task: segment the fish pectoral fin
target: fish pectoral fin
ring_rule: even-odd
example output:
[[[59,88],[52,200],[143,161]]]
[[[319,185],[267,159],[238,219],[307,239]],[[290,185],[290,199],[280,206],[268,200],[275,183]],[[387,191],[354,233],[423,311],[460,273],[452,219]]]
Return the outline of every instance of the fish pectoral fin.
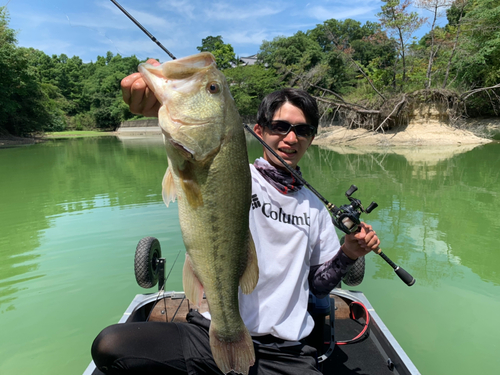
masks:
[[[253,239],[251,234],[249,230],[248,237],[249,235],[248,248],[248,257],[246,269],[240,279],[239,286],[240,284],[241,289],[244,294],[250,294],[254,289],[257,284],[259,276],[259,272],[257,256]]]
[[[209,331],[210,345],[214,360],[221,371],[225,374],[229,373],[231,371],[245,375],[247,375],[250,367],[255,363],[255,355],[253,343],[250,334],[242,322],[242,328],[239,332],[235,332],[228,338],[221,338],[218,333],[218,330],[212,319]]]
[[[203,198],[200,186],[198,182],[198,177],[193,163],[185,163],[182,169],[179,168],[178,173],[180,182],[180,186],[184,194],[189,205],[193,208],[197,208],[203,205]]]
[[[162,194],[163,200],[167,207],[168,207],[170,202],[174,202],[177,197],[177,193],[172,174],[171,168],[169,167],[168,167],[164,176],[162,183]]]
[[[193,303],[199,310],[203,297],[203,286],[194,271],[191,260],[187,252],[183,270],[183,286],[186,296],[192,304]]]

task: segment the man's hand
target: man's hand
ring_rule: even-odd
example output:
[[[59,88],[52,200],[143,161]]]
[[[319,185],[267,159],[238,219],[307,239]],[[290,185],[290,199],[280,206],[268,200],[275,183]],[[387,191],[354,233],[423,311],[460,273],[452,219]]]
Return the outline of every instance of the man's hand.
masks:
[[[149,117],[158,117],[158,111],[161,106],[154,94],[142,78],[140,73],[135,73],[124,78],[121,82],[122,94],[124,102],[128,105],[131,112],[136,114],[140,114]],[[156,66],[160,65],[160,63],[153,59],[149,59],[147,63]]]
[[[374,250],[379,249],[380,241],[376,233],[372,228],[372,226],[362,222],[359,226],[359,230],[355,233],[350,234],[345,236],[345,241],[342,248],[345,254],[350,258],[354,260],[361,256],[363,256]]]

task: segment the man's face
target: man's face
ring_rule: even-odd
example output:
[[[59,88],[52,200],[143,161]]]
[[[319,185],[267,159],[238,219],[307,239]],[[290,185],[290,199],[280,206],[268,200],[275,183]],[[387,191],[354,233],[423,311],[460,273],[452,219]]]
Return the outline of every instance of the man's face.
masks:
[[[254,127],[255,133],[261,137],[278,155],[286,161],[289,166],[295,168],[302,157],[314,139],[314,136],[306,137],[297,137],[296,133],[292,130],[286,135],[278,134],[274,134],[266,127],[262,127],[257,124]],[[307,123],[305,116],[302,110],[295,106],[289,103],[285,103],[276,112],[273,117],[272,121],[282,120],[294,125]],[[264,147],[264,159],[277,168],[284,168],[280,161],[266,149]]]

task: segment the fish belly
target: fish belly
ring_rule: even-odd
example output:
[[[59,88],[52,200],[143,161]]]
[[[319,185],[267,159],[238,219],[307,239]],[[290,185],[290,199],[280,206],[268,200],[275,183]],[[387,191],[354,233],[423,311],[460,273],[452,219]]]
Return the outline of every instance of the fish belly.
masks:
[[[244,374],[248,373],[248,369],[254,362],[254,353],[252,340],[239,314],[238,287],[245,272],[255,274],[251,278],[256,280],[251,288],[255,286],[258,276],[255,251],[249,230],[248,220],[251,196],[251,178],[244,144],[238,149],[222,148],[209,165],[190,166],[193,170],[188,172],[184,171],[174,178],[178,191],[180,223],[187,252],[183,278],[184,288],[188,297],[194,304],[198,304],[204,290],[209,306],[211,315],[210,344],[215,361],[221,370],[226,373],[232,370]],[[193,187],[197,192],[193,197]],[[189,175],[191,179],[185,177]]]

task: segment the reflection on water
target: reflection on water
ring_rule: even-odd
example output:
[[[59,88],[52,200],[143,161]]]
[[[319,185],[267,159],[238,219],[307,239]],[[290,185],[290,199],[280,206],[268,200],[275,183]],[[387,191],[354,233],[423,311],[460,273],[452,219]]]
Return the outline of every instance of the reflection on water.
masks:
[[[133,254],[139,238],[151,235],[160,239],[168,270],[173,269],[166,288],[181,290],[182,256],[175,265],[174,260],[183,248],[175,203],[168,210],[162,203],[160,187],[167,161],[161,138],[88,138],[55,141],[28,147],[0,150],[0,197],[0,309],[2,337],[0,344],[0,373],[81,373],[90,360],[89,347],[96,333],[105,326],[116,321],[136,293],[142,292],[133,278]],[[351,148],[328,150],[312,146],[301,164],[304,177],[331,202],[337,205],[346,203],[345,191],[354,183],[360,189],[355,194],[366,206],[374,199],[380,206],[364,219],[374,226],[382,239],[384,252],[416,278],[418,283],[411,289],[399,281],[390,267],[379,257],[371,254],[367,259],[367,276],[360,286],[422,373],[444,373],[467,374],[479,370],[492,372],[500,363],[495,354],[498,350],[497,335],[478,314],[478,310],[497,311],[500,306],[500,278],[497,265],[500,260],[497,242],[500,232],[496,216],[500,209],[500,144],[491,144],[471,149],[427,150],[422,149],[358,150]],[[261,145],[252,141],[248,147],[251,162],[261,155]],[[475,349],[460,343],[472,337],[485,344]],[[468,361],[471,355],[477,359],[475,366]],[[470,319],[477,316],[477,324],[471,324]]]
[[[352,153],[337,154],[317,148],[318,158],[328,164],[328,171],[316,170],[312,178],[318,180],[313,186],[320,185],[322,180],[330,184],[330,188],[324,185],[322,190],[341,191],[329,198],[334,202],[345,202],[341,195],[352,182],[359,187],[358,197],[367,203],[372,199],[378,202],[380,207],[364,219],[370,222],[380,222],[383,232],[384,246],[393,250],[404,262],[409,255],[408,248],[423,252],[432,259],[437,258],[437,254],[446,254],[445,260],[454,264],[458,262],[470,268],[486,281],[500,285],[500,276],[493,265],[500,260],[500,254],[493,250],[497,247],[494,242],[495,235],[500,234],[500,227],[495,214],[500,208],[500,165],[499,144],[480,146],[465,153],[452,152],[450,158],[443,158],[444,152],[435,158],[430,158],[430,154],[422,151],[408,155],[392,151],[362,155],[357,150]],[[333,184],[322,176],[324,172],[339,179]],[[424,265],[428,273],[431,266]],[[417,159],[417,155],[423,155],[422,159]]]

